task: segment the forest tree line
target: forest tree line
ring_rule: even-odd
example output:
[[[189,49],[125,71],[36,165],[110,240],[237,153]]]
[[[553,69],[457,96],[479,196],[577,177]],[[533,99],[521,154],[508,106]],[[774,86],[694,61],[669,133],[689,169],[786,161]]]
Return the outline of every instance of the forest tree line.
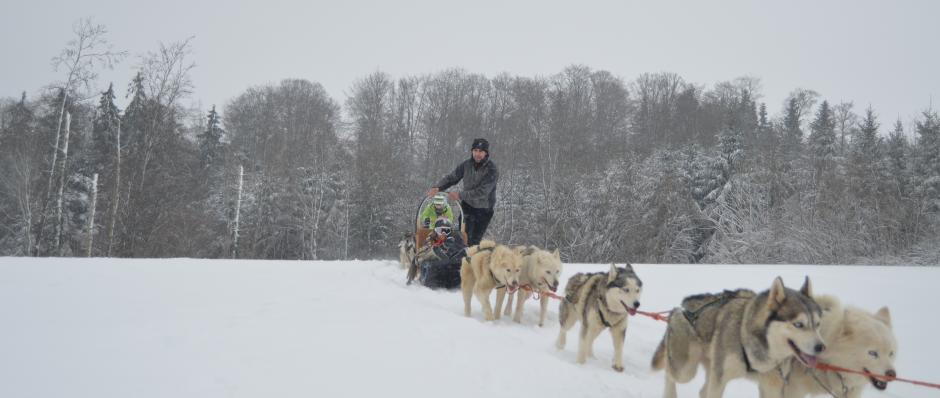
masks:
[[[868,263],[890,258],[937,264],[937,253],[922,250],[938,235],[940,203],[940,117],[929,107],[914,121],[886,120],[873,109],[849,102],[832,102],[810,89],[794,89],[783,104],[762,103],[760,79],[744,77],[706,87],[671,73],[648,73],[629,79],[577,64],[545,78],[503,74],[491,77],[460,69],[396,78],[379,71],[352,82],[347,99],[334,99],[316,82],[298,78],[250,88],[208,113],[183,105],[195,92],[189,73],[194,66],[189,40],[167,44],[140,56],[134,80],[97,87],[96,71],[119,64],[128,54],[110,49],[105,28],[84,20],[75,26],[75,37],[55,60],[62,78],[32,95],[0,100],[0,255],[41,256],[180,257],[279,259],[349,259],[394,258],[401,235],[413,229],[415,211],[428,187],[468,156],[472,138],[486,137],[500,171],[496,212],[487,236],[505,244],[532,244],[561,251],[567,262],[714,263]],[[122,96],[127,105],[121,110],[115,103]]]

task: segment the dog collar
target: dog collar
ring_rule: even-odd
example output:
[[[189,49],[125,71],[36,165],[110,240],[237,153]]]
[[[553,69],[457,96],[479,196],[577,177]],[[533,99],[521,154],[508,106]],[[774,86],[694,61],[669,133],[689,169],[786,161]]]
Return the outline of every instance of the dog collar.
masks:
[[[607,321],[606,317],[604,315],[606,304],[602,297],[598,297],[598,313],[601,320],[603,324],[607,327],[612,327],[611,323]],[[626,319],[626,313],[623,318]],[[616,322],[619,323],[621,322]]]
[[[493,280],[497,282],[497,287],[496,285],[495,289],[499,289],[507,286],[506,285],[506,284],[498,279],[492,271],[492,269],[489,270],[491,276],[493,279]]]

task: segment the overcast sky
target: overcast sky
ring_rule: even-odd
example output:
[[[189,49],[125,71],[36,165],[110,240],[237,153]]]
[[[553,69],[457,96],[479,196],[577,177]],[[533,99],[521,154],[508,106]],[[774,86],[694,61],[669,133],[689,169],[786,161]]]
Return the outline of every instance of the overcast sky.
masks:
[[[645,72],[675,72],[690,82],[709,86],[747,74],[763,81],[763,96],[772,115],[780,114],[785,96],[795,88],[811,88],[833,103],[851,99],[859,112],[871,103],[881,118],[884,131],[899,116],[907,123],[940,97],[940,1],[748,1],[479,1],[280,1],[93,1],[5,0],[0,15],[0,97],[17,97],[22,90],[32,97],[49,83],[62,77],[51,69],[50,61],[72,37],[72,22],[84,16],[108,27],[114,45],[133,54],[111,72],[102,72],[98,85],[104,87],[112,80],[123,96],[141,53],[157,49],[160,42],[168,43],[194,36],[192,60],[198,65],[191,75],[196,88],[190,102],[221,106],[248,88],[289,78],[303,78],[320,83],[342,104],[353,81],[380,69],[396,78],[458,67],[492,77],[502,72],[525,76],[548,76],[562,71],[567,65],[578,64],[609,71],[629,81]]]

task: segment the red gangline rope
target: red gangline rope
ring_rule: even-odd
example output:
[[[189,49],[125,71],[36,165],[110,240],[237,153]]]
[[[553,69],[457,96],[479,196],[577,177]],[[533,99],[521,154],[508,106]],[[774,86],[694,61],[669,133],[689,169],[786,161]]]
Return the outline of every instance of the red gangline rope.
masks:
[[[913,384],[928,387],[936,388],[940,389],[940,384],[926,382],[907,379],[891,376],[875,374],[868,372],[849,369],[824,363],[818,362],[815,368],[827,371],[831,371],[851,373],[862,375],[869,377],[871,377],[885,381],[899,381]]]

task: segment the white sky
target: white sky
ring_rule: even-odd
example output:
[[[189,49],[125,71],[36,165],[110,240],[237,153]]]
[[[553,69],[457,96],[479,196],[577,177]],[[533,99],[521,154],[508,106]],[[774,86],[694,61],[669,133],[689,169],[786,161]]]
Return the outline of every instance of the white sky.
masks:
[[[157,48],[160,41],[167,43],[194,36],[193,49],[195,92],[191,100],[205,107],[224,104],[251,86],[277,82],[284,78],[302,78],[321,83],[340,104],[353,81],[379,69],[396,77],[434,72],[455,66],[492,77],[501,72],[524,76],[551,75],[574,63],[607,70],[630,81],[643,72],[674,71],[690,82],[709,85],[747,74],[762,78],[764,98],[772,115],[779,114],[785,95],[797,87],[814,89],[833,103],[852,99],[858,112],[871,104],[879,115],[885,131],[899,115],[906,123],[930,105],[932,97],[940,96],[940,54],[938,50],[940,1],[788,1],[784,2],[732,1],[471,1],[314,1],[212,2],[169,0],[141,2],[125,1],[4,1],[0,15],[0,97],[16,97],[25,89],[30,97],[61,75],[53,71],[49,61],[72,36],[71,25],[77,18],[90,16],[108,27],[113,44],[133,54],[113,71],[103,72],[98,85],[104,87],[112,80],[123,95],[140,54]]]

